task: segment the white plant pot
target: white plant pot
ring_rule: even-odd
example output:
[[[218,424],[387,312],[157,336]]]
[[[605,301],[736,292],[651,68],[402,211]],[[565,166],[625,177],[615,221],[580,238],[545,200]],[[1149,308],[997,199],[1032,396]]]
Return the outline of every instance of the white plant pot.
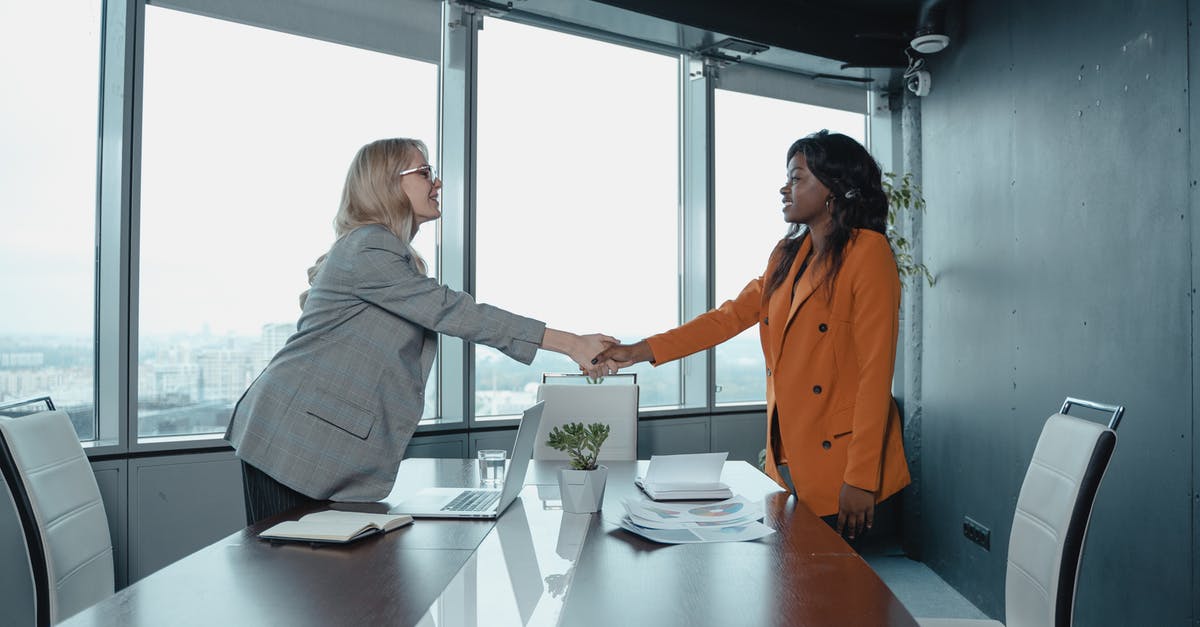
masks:
[[[594,513],[601,509],[607,476],[607,467],[602,465],[595,470],[588,471],[565,468],[559,471],[559,482],[562,500],[563,510],[569,513]]]

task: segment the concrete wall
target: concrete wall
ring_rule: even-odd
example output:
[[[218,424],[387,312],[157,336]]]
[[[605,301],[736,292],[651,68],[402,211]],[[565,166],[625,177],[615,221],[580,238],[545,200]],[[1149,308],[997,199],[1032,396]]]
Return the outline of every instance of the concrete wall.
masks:
[[[1068,395],[1127,406],[1115,454],[1098,496],[1083,559],[1077,599],[1076,625],[1191,625],[1195,540],[1193,534],[1194,454],[1192,269],[1194,168],[1188,163],[1195,143],[1189,94],[1189,5],[1184,0],[1145,2],[1015,0],[1001,3],[963,3],[962,22],[951,48],[931,60],[933,91],[921,104],[924,188],[928,203],[923,235],[925,261],[939,279],[923,296],[921,504],[924,523],[920,532],[925,562],[988,614],[1003,619],[1005,558],[1016,496],[1044,420]],[[965,514],[992,528],[990,553],[965,540],[960,529]]]

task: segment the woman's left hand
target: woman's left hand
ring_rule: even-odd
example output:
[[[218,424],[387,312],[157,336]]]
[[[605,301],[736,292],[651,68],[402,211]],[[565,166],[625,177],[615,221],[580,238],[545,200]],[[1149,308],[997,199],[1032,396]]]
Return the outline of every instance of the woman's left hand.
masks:
[[[874,493],[848,484],[844,482],[839,497],[839,508],[836,529],[839,534],[845,533],[846,537],[852,540],[858,535],[872,527],[873,523],[875,499]]]

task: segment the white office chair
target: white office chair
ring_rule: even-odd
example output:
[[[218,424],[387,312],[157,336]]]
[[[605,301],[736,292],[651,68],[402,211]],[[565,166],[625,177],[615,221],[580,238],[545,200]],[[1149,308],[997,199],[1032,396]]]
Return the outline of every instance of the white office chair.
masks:
[[[1073,607],[1082,552],[1094,500],[1116,443],[1115,431],[1124,411],[1123,407],[1067,398],[1058,414],[1050,416],[1042,431],[1020,491],[1010,535],[1005,591],[1006,627],[1070,627],[1073,619]],[[962,627],[1005,626],[998,621],[964,619],[918,618],[921,627]],[[1066,415],[1073,404],[1112,413],[1108,427]]]
[[[632,384],[605,382],[601,384],[567,383],[576,380],[573,375],[545,375],[538,391],[537,400],[546,402],[538,433],[533,459],[559,461],[569,459],[566,453],[549,447],[545,443],[552,428],[571,422],[600,422],[610,426],[610,435],[599,451],[598,461],[632,461],[637,459],[638,388],[635,377]],[[615,379],[623,375],[608,378]]]
[[[0,418],[15,418],[24,416],[42,411],[54,411],[55,407],[52,400],[49,396],[42,396],[0,404]]]
[[[0,418],[0,464],[23,529],[35,591],[36,623],[40,626],[54,625],[114,593],[115,579],[111,539],[104,507],[96,480],[67,413],[63,411],[45,411],[14,419]]]

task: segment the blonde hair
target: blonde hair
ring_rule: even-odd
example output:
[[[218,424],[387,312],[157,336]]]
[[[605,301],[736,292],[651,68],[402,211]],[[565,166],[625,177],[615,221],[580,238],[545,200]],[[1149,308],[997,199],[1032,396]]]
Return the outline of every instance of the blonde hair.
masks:
[[[417,227],[413,214],[412,203],[398,184],[398,173],[419,159],[427,159],[427,148],[420,140],[405,138],[391,138],[374,141],[360,148],[352,161],[346,177],[339,207],[334,220],[335,234],[338,240],[359,227],[374,224],[382,225],[402,241],[420,273],[428,272],[424,259],[410,245]],[[313,283],[326,258],[328,252],[317,259],[313,266],[308,269],[309,285]],[[301,308],[309,294],[306,290],[300,297]]]

